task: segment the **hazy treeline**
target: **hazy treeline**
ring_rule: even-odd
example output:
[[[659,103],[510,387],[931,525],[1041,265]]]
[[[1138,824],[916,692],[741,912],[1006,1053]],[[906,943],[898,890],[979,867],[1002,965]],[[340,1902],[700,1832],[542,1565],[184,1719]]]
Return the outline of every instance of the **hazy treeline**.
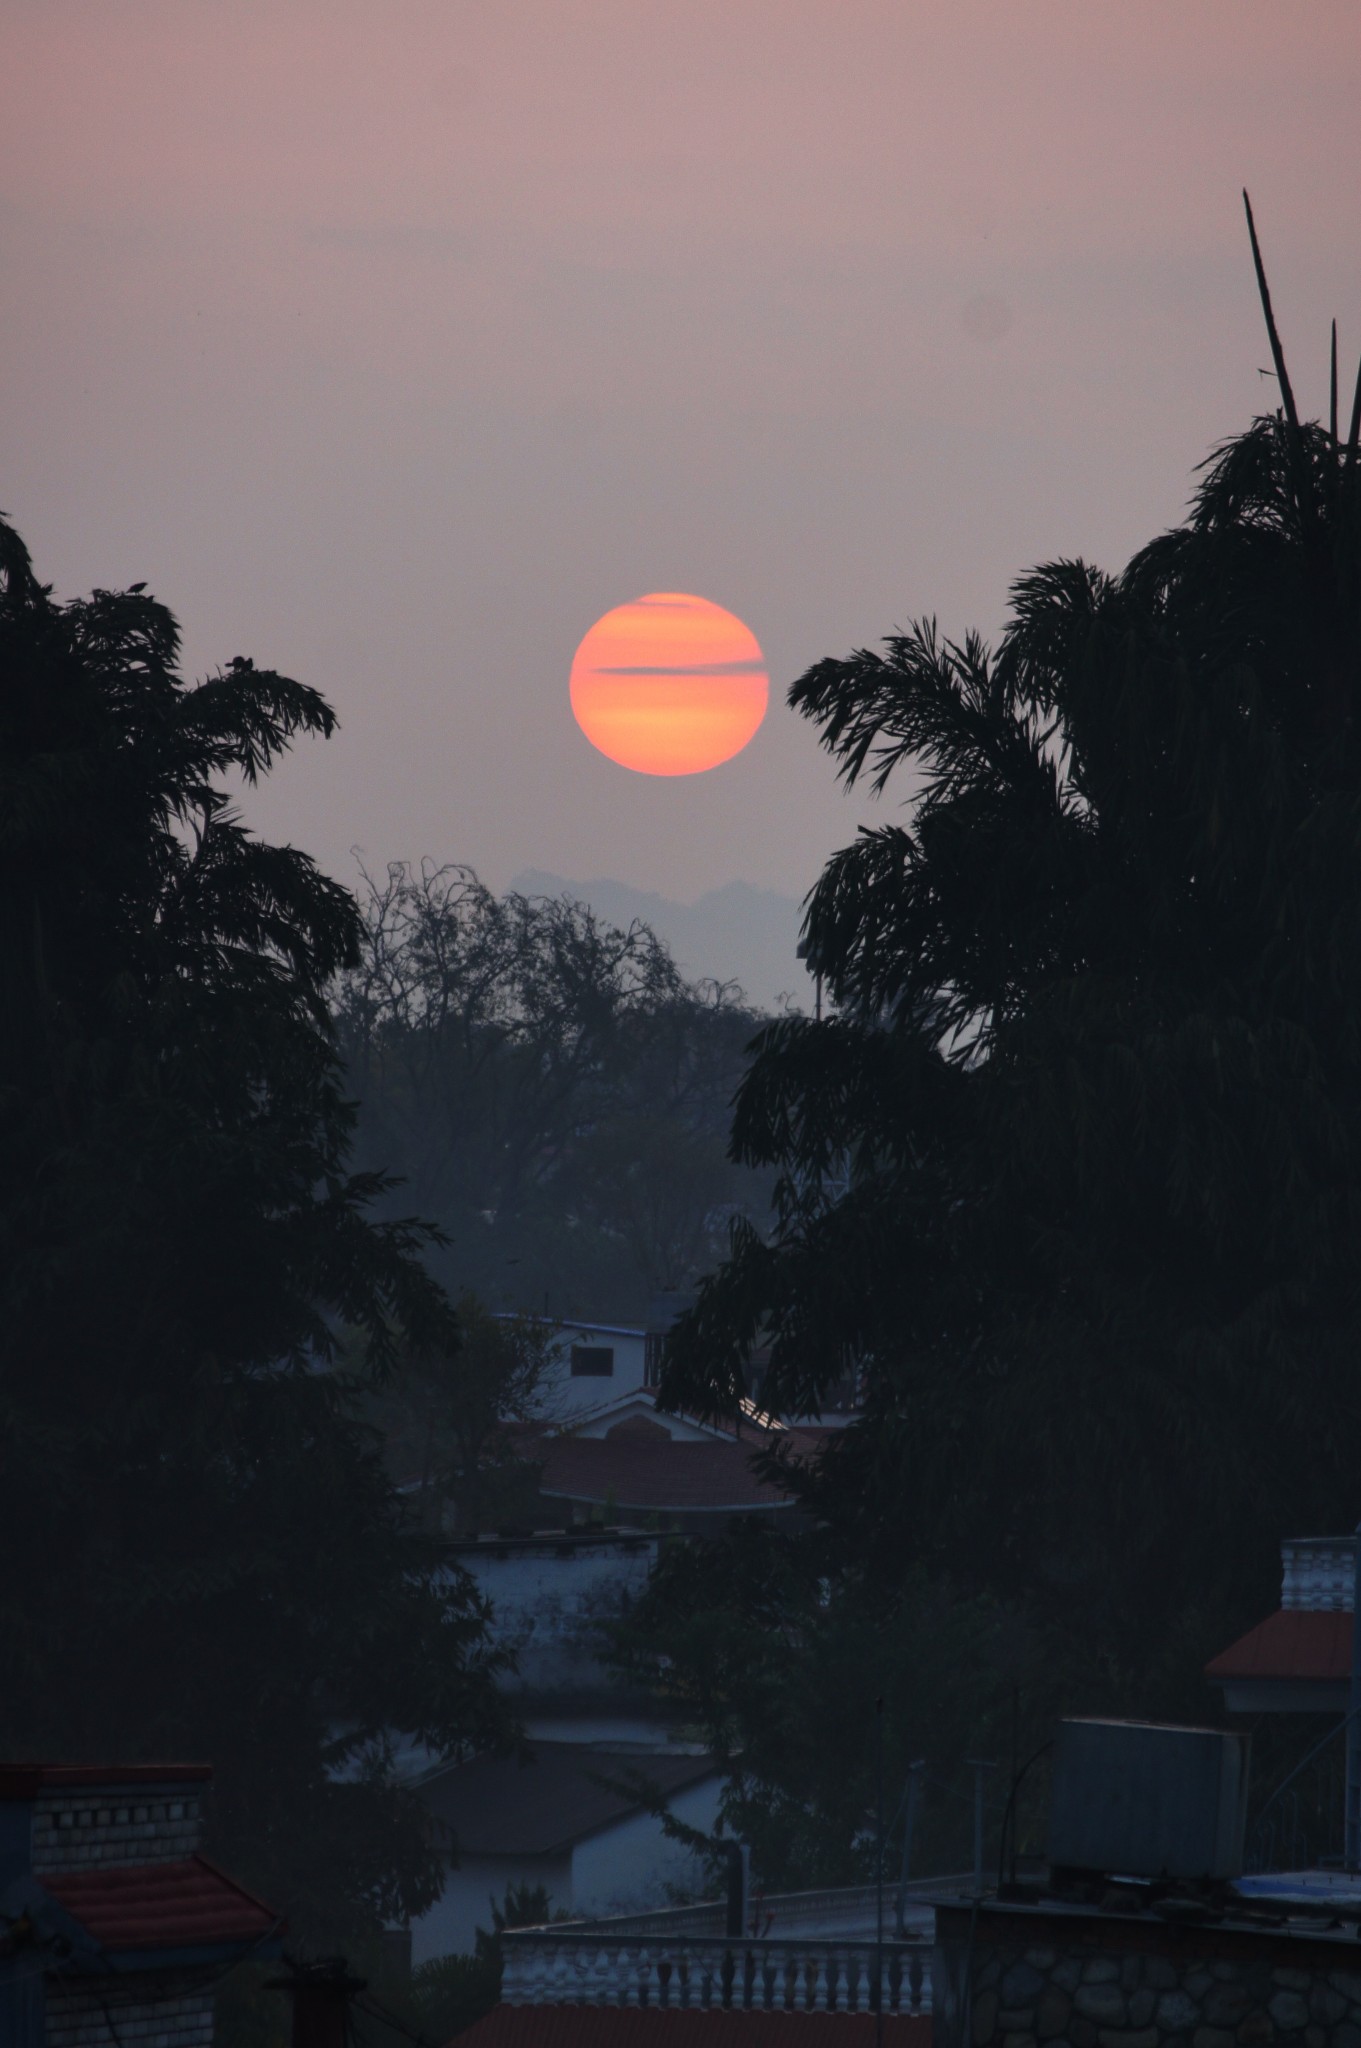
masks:
[[[394,863],[381,880],[363,875],[361,961],[339,984],[336,1012],[341,1047],[359,1107],[356,1160],[401,1177],[387,1200],[390,1213],[409,1210],[436,1221],[449,1241],[429,1261],[451,1291],[473,1289],[491,1304],[623,1320],[641,1316],[654,1290],[685,1286],[723,1256],[734,1215],[761,1222],[768,1207],[769,1177],[727,1159],[731,1102],[743,1072],[745,1048],[763,1020],[734,985],[687,981],[658,937],[641,922],[620,930],[573,900],[494,895],[468,866]]]

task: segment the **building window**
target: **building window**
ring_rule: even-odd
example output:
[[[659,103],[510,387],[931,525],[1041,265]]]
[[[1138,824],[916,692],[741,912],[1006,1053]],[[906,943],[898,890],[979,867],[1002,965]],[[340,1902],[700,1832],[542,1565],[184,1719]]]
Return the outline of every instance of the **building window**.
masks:
[[[654,1388],[659,1384],[665,1338],[664,1333],[654,1331],[647,1334],[645,1340],[645,1358],[644,1385],[649,1388]]]
[[[609,1377],[613,1375],[614,1352],[612,1347],[589,1346],[578,1345],[572,1348],[570,1356],[570,1369],[572,1377]]]

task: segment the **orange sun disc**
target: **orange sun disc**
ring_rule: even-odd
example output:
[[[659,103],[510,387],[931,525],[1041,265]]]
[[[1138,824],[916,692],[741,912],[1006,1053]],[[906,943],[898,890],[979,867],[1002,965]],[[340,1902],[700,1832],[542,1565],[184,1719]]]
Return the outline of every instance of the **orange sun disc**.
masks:
[[[598,750],[624,767],[652,775],[679,776],[708,770],[733,757],[751,740],[766,714],[769,684],[764,659],[756,638],[738,617],[706,599],[685,593],[656,592],[610,610],[593,625],[579,645],[571,669],[571,704],[580,729]]]

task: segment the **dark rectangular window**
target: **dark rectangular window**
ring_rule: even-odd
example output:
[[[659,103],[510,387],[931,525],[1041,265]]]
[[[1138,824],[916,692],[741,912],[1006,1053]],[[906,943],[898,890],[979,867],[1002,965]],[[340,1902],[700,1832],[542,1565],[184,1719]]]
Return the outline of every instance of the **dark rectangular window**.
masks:
[[[610,1347],[588,1346],[573,1346],[570,1356],[570,1370],[573,1377],[593,1376],[608,1377],[613,1375],[614,1350]]]

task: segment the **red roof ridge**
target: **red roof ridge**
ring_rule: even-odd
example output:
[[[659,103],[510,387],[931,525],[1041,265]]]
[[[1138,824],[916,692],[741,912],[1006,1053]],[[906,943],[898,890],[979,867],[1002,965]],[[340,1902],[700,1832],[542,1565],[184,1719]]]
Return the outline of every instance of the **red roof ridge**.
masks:
[[[0,1764],[0,1799],[27,1799],[44,1789],[59,1789],[63,1787],[128,1786],[162,1783],[205,1782],[212,1778],[212,1766],[205,1763],[69,1764],[47,1764],[32,1759],[8,1764]]]

